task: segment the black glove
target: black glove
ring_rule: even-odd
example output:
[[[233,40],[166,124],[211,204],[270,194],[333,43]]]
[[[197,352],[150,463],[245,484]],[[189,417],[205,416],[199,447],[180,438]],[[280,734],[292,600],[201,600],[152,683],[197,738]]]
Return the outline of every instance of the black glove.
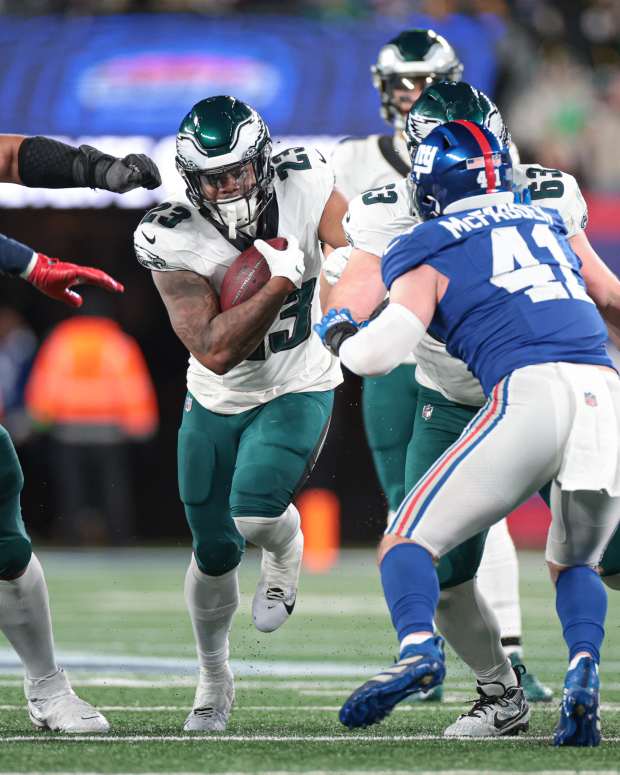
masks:
[[[79,154],[75,159],[73,165],[73,174],[75,179],[80,185],[107,190],[116,193],[125,193],[139,187],[153,189],[161,185],[161,176],[155,163],[147,156],[143,154],[130,154],[122,159],[106,154],[91,146],[83,145],[79,149]]]

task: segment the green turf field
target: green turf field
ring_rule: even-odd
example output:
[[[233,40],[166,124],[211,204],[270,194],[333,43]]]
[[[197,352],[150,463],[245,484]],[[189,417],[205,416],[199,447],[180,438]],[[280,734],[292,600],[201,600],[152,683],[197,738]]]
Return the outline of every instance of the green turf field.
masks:
[[[452,742],[441,740],[441,731],[476,695],[466,668],[450,654],[446,686],[447,702],[439,705],[402,705],[384,724],[352,734],[338,724],[337,711],[344,697],[377,667],[388,665],[396,651],[371,551],[345,552],[337,569],[324,576],[305,575],[296,613],[280,631],[266,636],[254,630],[248,610],[258,571],[256,554],[247,557],[241,579],[243,602],[233,630],[232,651],[237,682],[237,702],[227,733],[214,738],[183,735],[180,729],[193,697],[193,643],[182,595],[187,552],[154,550],[107,553],[41,553],[51,592],[57,644],[79,693],[99,706],[113,725],[113,734],[102,738],[62,738],[33,730],[24,711],[20,679],[6,642],[0,648],[0,772],[207,772],[211,773],[356,772],[392,773],[418,771],[485,772],[537,771],[615,771],[620,765],[620,593],[610,593],[607,639],[602,670],[603,730],[606,740],[598,749],[553,749],[548,742],[557,716],[557,702],[535,708],[528,736],[484,742]],[[550,588],[540,554],[524,554],[520,565],[528,664],[559,692],[566,660]]]

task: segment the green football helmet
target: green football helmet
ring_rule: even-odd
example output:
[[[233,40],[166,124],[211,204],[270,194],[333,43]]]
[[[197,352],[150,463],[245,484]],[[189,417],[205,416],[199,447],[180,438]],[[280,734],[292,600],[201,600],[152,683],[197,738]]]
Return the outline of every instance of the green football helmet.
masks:
[[[436,126],[455,120],[467,120],[484,126],[494,133],[503,145],[510,146],[510,135],[505,125],[498,108],[483,92],[465,82],[443,81],[429,85],[411,109],[406,120],[405,134],[410,157],[414,156],[418,146]]]
[[[237,228],[243,228],[256,221],[273,196],[273,168],[270,162],[272,146],[268,129],[260,115],[248,105],[230,96],[214,96],[198,102],[182,120],[176,139],[176,165],[187,186],[187,197],[194,206],[205,209],[212,218],[228,228],[230,236],[234,238]]]
[[[376,64],[371,69],[374,87],[380,92],[382,117],[396,129],[403,130],[405,126],[405,118],[394,98],[394,89],[412,91],[419,82],[423,88],[438,80],[460,81],[463,66],[453,48],[444,37],[429,29],[410,29],[404,31],[381,48]]]

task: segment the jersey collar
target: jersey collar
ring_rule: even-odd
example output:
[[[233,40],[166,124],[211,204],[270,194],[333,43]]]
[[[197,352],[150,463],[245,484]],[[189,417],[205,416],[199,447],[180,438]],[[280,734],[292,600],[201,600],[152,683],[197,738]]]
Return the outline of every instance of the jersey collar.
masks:
[[[448,214],[465,210],[484,207],[514,203],[514,194],[511,192],[496,192],[498,193],[484,194],[479,195],[457,200],[444,207],[443,214]]]

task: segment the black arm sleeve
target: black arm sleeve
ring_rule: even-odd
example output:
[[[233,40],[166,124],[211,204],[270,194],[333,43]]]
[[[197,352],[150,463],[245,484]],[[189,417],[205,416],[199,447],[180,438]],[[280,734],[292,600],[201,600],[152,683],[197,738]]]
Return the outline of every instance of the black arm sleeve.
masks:
[[[40,136],[26,138],[21,144],[18,154],[18,171],[23,184],[28,187],[57,188],[76,187],[76,183],[73,174],[73,163],[79,153],[78,149],[55,140]]]
[[[101,187],[105,173],[116,159],[89,146],[74,147],[43,136],[27,137],[21,144],[18,154],[18,169],[21,180],[25,186],[46,188]]]

